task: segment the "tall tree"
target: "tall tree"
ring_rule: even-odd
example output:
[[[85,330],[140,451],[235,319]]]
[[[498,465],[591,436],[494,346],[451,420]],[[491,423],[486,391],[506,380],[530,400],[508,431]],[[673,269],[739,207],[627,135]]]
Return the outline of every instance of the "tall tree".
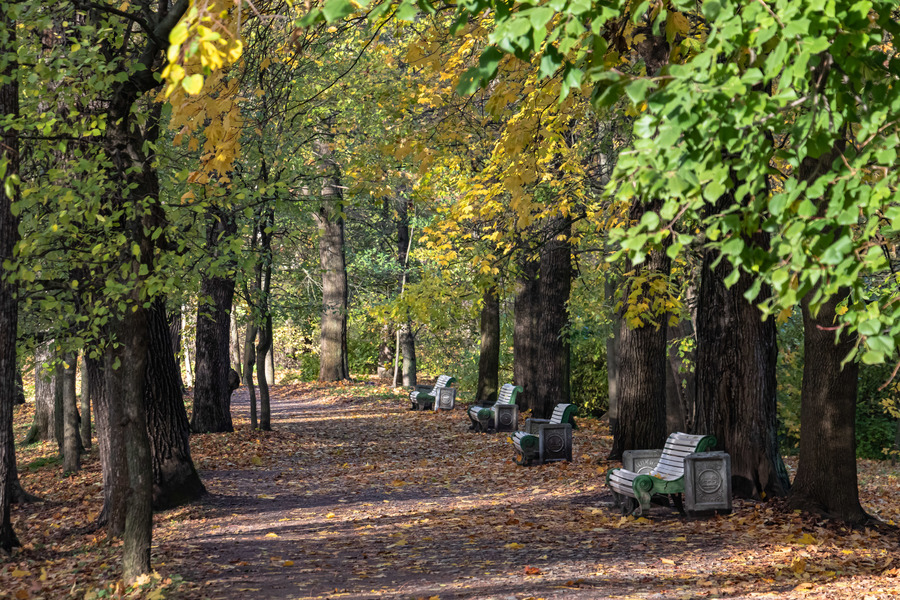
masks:
[[[501,335],[500,326],[500,303],[497,285],[492,285],[485,289],[482,298],[481,319],[480,326],[481,340],[479,356],[478,381],[476,396],[476,404],[483,405],[493,404],[497,399],[497,395],[500,387],[499,378],[499,370]]]
[[[316,150],[319,156],[322,185],[320,194],[321,202],[318,210],[313,216],[319,228],[319,250],[321,263],[323,299],[321,325],[319,381],[339,381],[349,378],[349,364],[347,340],[348,296],[343,209],[340,175],[340,168],[327,141],[320,139],[316,143]]]
[[[13,407],[16,391],[17,362],[16,351],[18,312],[18,302],[16,286],[3,266],[13,260],[15,244],[18,240],[18,220],[12,209],[12,204],[17,198],[7,192],[17,188],[5,184],[10,178],[18,174],[19,160],[18,134],[12,126],[19,109],[16,51],[16,25],[13,8],[9,3],[2,3],[3,19],[0,29],[0,54],[5,64],[3,71],[3,81],[0,85],[0,113],[2,120],[2,147],[0,151],[0,163],[6,176],[0,187],[0,550],[8,552],[20,544],[10,521],[10,506],[12,499],[15,468],[15,454],[13,434]]]
[[[196,331],[196,364],[194,372],[194,409],[191,419],[191,430],[200,433],[233,431],[230,404],[232,390],[229,384],[230,366],[230,314],[233,308],[235,283],[233,277],[224,273],[204,275],[200,291],[201,301],[198,307]],[[228,239],[237,232],[234,217],[221,209],[211,207],[207,220],[207,248],[219,258],[227,252]]]

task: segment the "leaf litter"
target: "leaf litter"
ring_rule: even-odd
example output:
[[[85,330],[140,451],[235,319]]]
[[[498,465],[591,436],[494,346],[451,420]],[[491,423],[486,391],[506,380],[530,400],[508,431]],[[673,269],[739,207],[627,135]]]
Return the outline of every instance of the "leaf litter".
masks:
[[[64,478],[53,445],[45,442],[16,450],[23,487],[46,501],[13,508],[13,525],[24,547],[0,559],[0,599],[114,598],[277,599],[556,599],[857,598],[871,600],[900,596],[900,552],[895,527],[853,530],[806,515],[785,511],[781,502],[758,503],[736,500],[733,514],[702,520],[683,520],[672,508],[655,507],[640,519],[620,515],[603,483],[611,440],[607,426],[594,419],[579,419],[573,462],[525,468],[516,466],[507,436],[470,433],[464,410],[408,412],[403,392],[365,382],[330,385],[311,383],[272,387],[273,433],[249,430],[247,393],[241,388],[232,399],[236,432],[192,436],[192,455],[210,494],[196,503],[155,515],[152,563],[156,572],[129,588],[117,581],[121,544],[93,526],[102,504],[102,488],[96,444],[80,473]],[[900,470],[885,462],[860,461],[860,496],[867,511],[890,526],[900,521]],[[16,437],[21,440],[33,417],[33,404],[16,408]]]

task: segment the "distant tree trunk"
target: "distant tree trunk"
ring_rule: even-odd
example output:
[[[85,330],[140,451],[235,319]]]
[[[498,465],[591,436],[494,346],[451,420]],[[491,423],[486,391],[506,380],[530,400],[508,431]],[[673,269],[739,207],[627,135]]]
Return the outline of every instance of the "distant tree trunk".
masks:
[[[26,403],[26,398],[25,398],[23,377],[20,369],[17,368],[16,373],[16,390],[14,400],[14,405],[21,405]]]
[[[80,401],[81,409],[80,413],[81,419],[81,424],[80,433],[83,446],[87,450],[91,448],[92,444],[91,398],[91,389],[89,383],[87,364],[87,359],[85,355],[81,362],[81,394]]]
[[[194,390],[194,408],[191,421],[191,429],[197,433],[233,431],[230,407],[232,389],[229,385],[230,363],[230,314],[232,310],[235,284],[233,278],[221,276],[207,276],[201,281],[200,299],[211,298],[211,306],[199,305],[196,330],[196,360]],[[236,233],[236,226],[232,217],[217,210],[210,218],[207,233],[207,247],[224,254],[225,239]]]
[[[239,329],[236,311],[232,309],[230,321],[231,331],[230,335],[231,361],[233,367],[243,381],[243,364],[241,348],[242,342]]]
[[[405,198],[401,197],[397,205],[397,239],[398,265],[400,269],[400,274],[397,291],[401,299],[405,291],[406,284],[410,277],[409,260],[409,254],[411,247],[411,233],[409,215],[410,202]],[[397,334],[398,338],[398,355],[395,360],[402,358],[402,386],[413,389],[417,384],[417,371],[416,338],[409,311],[407,309],[405,322],[401,324]]]
[[[274,386],[275,380],[275,367],[274,356],[275,352],[274,337],[274,330],[271,318],[267,320],[268,336],[271,341],[270,348],[266,355],[265,367],[267,383]]]
[[[18,238],[18,218],[12,213],[11,205],[16,198],[8,196],[0,185],[0,550],[9,552],[20,543],[12,527],[10,513],[16,470],[13,430],[13,402],[16,395],[17,368],[16,353],[18,306],[16,283],[7,281],[3,267],[4,261],[13,259],[13,251]],[[18,85],[15,73],[18,66],[16,61],[8,59],[4,71],[6,82],[0,85],[0,113],[5,117],[18,117]],[[10,128],[3,132],[3,143],[0,149],[0,160],[5,164],[7,176],[19,173],[18,135]],[[10,15],[10,8],[6,7],[3,21],[0,51],[6,57],[15,56],[17,46],[15,34],[17,25]]]
[[[168,324],[171,342],[171,352],[175,358],[175,363],[176,367],[175,372],[182,397],[185,389],[185,386],[179,362],[182,354],[182,343],[183,317],[179,303],[168,317]]]
[[[263,214],[263,219],[259,228],[261,253],[260,276],[258,280],[260,291],[260,315],[264,319],[259,329],[258,342],[256,353],[257,374],[260,396],[260,417],[259,426],[262,431],[271,431],[271,416],[269,390],[269,382],[267,370],[267,359],[272,349],[272,319],[270,304],[271,280],[273,257],[271,241],[271,230],[274,225],[274,209],[268,207]]]
[[[267,315],[266,322],[259,330],[259,340],[257,348],[257,365],[262,365],[262,368],[257,367],[257,373],[260,396],[260,413],[259,428],[263,431],[271,431],[271,414],[270,405],[269,388],[265,365],[267,355],[271,347],[271,315]]]
[[[35,347],[35,416],[32,426],[22,444],[26,445],[40,441],[56,440],[56,399],[59,386],[59,378],[55,368],[45,368],[53,362],[53,355],[51,351],[52,342],[45,342]]]
[[[613,445],[609,456],[609,460],[620,460],[625,450],[662,448],[666,437],[666,371],[667,365],[666,334],[668,314],[640,314],[641,322],[638,327],[623,317],[619,340],[617,390],[618,414],[613,431]],[[670,261],[664,249],[650,251],[643,265],[629,264],[625,271],[642,275],[640,298],[652,305],[652,296],[660,294],[650,288],[650,279],[669,277]],[[654,208],[637,201],[632,207],[631,220],[639,220],[644,213]],[[628,300],[634,292],[629,283],[622,292],[624,303],[623,311],[627,314]]]
[[[171,330],[167,325],[164,300],[156,298],[147,312],[148,319],[149,351],[147,365],[147,383],[145,387],[145,397],[148,433],[152,465],[152,505],[155,510],[166,510],[192,501],[207,493],[192,462],[189,443],[190,428],[184,402],[176,357],[172,351]]]
[[[417,368],[416,339],[411,322],[408,320],[402,324],[399,332],[402,361],[402,386],[414,389],[417,384]]]
[[[183,361],[183,366],[185,378],[184,381],[185,385],[189,388],[194,388],[194,375],[193,371],[194,357],[192,354],[191,350],[194,345],[191,342],[196,340],[196,332],[193,340],[189,339],[185,339],[182,348],[184,356]],[[182,315],[184,316],[188,314],[188,313],[182,305]]]
[[[667,326],[667,354],[666,383],[666,429],[667,433],[687,431],[685,418],[686,408],[690,402],[688,396],[693,397],[694,390],[693,385],[694,380],[693,373],[682,373],[683,359],[679,354],[678,341],[692,334],[693,330],[690,320],[682,320],[676,326]]]
[[[253,378],[256,355],[253,349],[258,332],[258,327],[252,318],[248,322],[245,335],[244,348],[243,381],[248,390],[250,405],[250,411],[251,429],[258,429],[256,392]]]
[[[548,418],[555,404],[571,402],[570,377],[570,350],[565,331],[568,324],[568,303],[571,286],[571,250],[568,240],[571,233],[571,221],[567,219],[556,219],[545,226],[544,234],[547,238],[537,260],[527,260],[516,299],[514,341],[514,361],[515,383],[523,387],[520,408],[532,410],[535,417]]]
[[[62,452],[64,473],[73,473],[80,470],[80,456],[83,449],[81,442],[79,428],[79,417],[77,409],[76,385],[77,363],[77,356],[74,352],[64,356],[62,405],[63,411],[63,439]]]
[[[622,320],[619,314],[613,310],[610,320],[610,330],[607,335],[606,349],[607,357],[607,372],[609,405],[607,414],[611,431],[616,430],[618,422],[619,357]],[[611,274],[604,284],[607,298],[611,305],[616,305],[616,283]]]
[[[732,487],[734,496],[758,500],[787,494],[790,482],[778,450],[776,414],[776,389],[775,372],[777,357],[775,319],[762,320],[762,315],[755,305],[770,295],[769,287],[764,285],[760,295],[752,305],[743,296],[753,282],[753,276],[742,272],[736,284],[727,289],[724,280],[733,270],[727,260],[721,260],[717,266],[712,266],[720,258],[717,251],[709,249],[704,256],[697,315],[696,398],[697,409],[693,420],[693,433],[716,435],[719,447],[731,455]],[[752,236],[752,243],[761,247],[768,247],[768,235],[761,232]]]
[[[376,369],[376,373],[378,377],[383,379],[390,377],[390,370],[394,360],[394,331],[389,323],[385,323],[382,327]]]
[[[321,161],[321,169],[324,179],[321,195],[321,207],[314,215],[320,233],[319,250],[322,272],[323,304],[321,320],[320,357],[319,381],[341,381],[349,378],[349,365],[347,340],[348,290],[345,251],[344,221],[342,215],[342,193],[340,183],[340,170],[327,143],[319,140],[315,145]]]
[[[483,292],[483,304],[481,312],[481,341],[479,358],[478,385],[476,396],[476,404],[484,405],[496,403],[499,386],[500,326],[500,303],[496,286],[491,286]]]
[[[106,387],[106,378],[102,361],[96,359],[86,358],[88,372],[94,405],[102,473],[104,498],[103,507],[97,523],[106,527],[109,538],[119,537],[123,534],[125,525],[125,498],[128,492],[127,477],[127,465],[124,453],[116,450],[124,447],[123,430],[110,424],[121,422],[121,407],[119,402],[111,399]]]

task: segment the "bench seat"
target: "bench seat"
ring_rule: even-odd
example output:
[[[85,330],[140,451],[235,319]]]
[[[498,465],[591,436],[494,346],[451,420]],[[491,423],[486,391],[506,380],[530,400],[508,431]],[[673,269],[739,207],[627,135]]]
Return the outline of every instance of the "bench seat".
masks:
[[[623,512],[631,512],[634,502],[627,500],[632,498],[637,504],[633,511],[634,515],[641,515],[645,509],[649,509],[651,498],[655,495],[666,495],[675,496],[676,505],[680,506],[681,495],[685,490],[685,458],[696,452],[704,452],[716,445],[716,437],[709,435],[693,435],[677,432],[669,436],[655,467],[647,474],[641,474],[625,469],[612,469],[607,473],[606,480],[618,504],[623,506]]]
[[[496,402],[491,405],[472,405],[467,412],[470,422],[470,430],[478,432],[499,431],[505,430],[510,431],[516,431],[518,420],[518,409],[516,403],[516,397],[523,389],[508,382],[501,387]]]
[[[528,465],[535,461],[539,464],[546,462],[565,460],[572,461],[572,431],[575,427],[574,417],[577,411],[575,404],[557,404],[550,419],[540,419],[534,418],[526,419],[525,430],[515,432],[510,438],[515,448],[516,456],[516,463],[520,465]]]
[[[440,376],[433,387],[429,390],[425,389],[419,389],[411,391],[409,396],[411,403],[411,410],[426,409],[430,408],[436,410],[440,409],[449,410],[453,408],[455,404],[455,388],[450,387],[455,381],[454,377],[445,374]]]

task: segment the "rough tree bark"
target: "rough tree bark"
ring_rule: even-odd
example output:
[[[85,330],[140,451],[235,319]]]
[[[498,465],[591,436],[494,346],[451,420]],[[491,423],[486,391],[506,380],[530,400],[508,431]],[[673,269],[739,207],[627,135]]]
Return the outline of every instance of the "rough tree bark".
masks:
[[[250,411],[251,429],[257,429],[258,426],[256,390],[253,377],[256,358],[255,352],[253,351],[254,343],[258,333],[258,327],[251,316],[246,329],[244,345],[243,382],[247,388],[250,402]]]
[[[269,387],[269,375],[267,367],[267,359],[272,349],[272,316],[270,310],[270,301],[272,266],[273,260],[271,231],[274,226],[274,209],[270,207],[263,212],[263,219],[259,228],[261,253],[260,276],[257,280],[259,284],[260,298],[260,315],[263,320],[259,328],[256,352],[257,375],[260,398],[260,415],[259,426],[262,431],[271,431],[271,417]]]
[[[801,397],[801,415],[800,456],[797,473],[788,497],[788,506],[793,509],[805,510],[854,524],[864,523],[869,518],[859,503],[857,476],[855,426],[855,415],[859,367],[857,361],[850,361],[842,367],[841,363],[855,346],[855,337],[841,333],[836,342],[834,327],[838,319],[835,309],[846,293],[834,297],[822,305],[817,313],[813,313],[810,306],[813,290],[801,302],[804,327],[804,360]]]
[[[63,443],[61,448],[63,459],[63,473],[73,473],[80,470],[80,458],[83,448],[80,437],[76,390],[77,354],[69,353],[64,357],[63,373],[62,414],[63,428]]]
[[[112,399],[107,391],[105,374],[102,360],[87,357],[86,361],[95,407],[96,426],[101,465],[104,498],[103,508],[98,518],[98,526],[105,526],[109,539],[123,535],[125,524],[125,498],[128,492],[127,477],[127,466],[124,453],[120,450],[125,446],[122,429],[111,425],[121,421],[121,406],[119,402]]]
[[[496,286],[492,286],[484,291],[481,315],[481,340],[479,357],[478,384],[476,395],[476,404],[485,405],[496,403],[499,386],[500,330],[500,303]]]
[[[231,277],[219,276],[205,276],[201,283],[200,297],[210,299],[211,304],[198,306],[196,333],[196,365],[194,371],[194,408],[191,420],[191,429],[198,433],[234,431],[230,409],[231,389],[229,385],[230,365],[230,315],[233,305],[235,283]],[[217,255],[225,251],[225,238],[236,235],[236,225],[232,216],[217,209],[211,209],[208,221],[207,236],[207,249]]]
[[[549,417],[555,404],[571,402],[570,377],[570,349],[565,333],[568,322],[567,306],[571,287],[571,248],[568,240],[571,233],[571,219],[557,218],[546,225],[543,234],[546,238],[536,260],[526,260],[520,278],[515,308],[514,351],[514,382],[523,388],[520,405],[522,409],[531,409],[534,416],[540,418]]]
[[[56,408],[58,391],[61,395],[61,381],[58,375],[58,371],[50,366],[54,359],[51,349],[53,342],[45,342],[35,347],[35,416],[31,427],[23,442],[25,445],[41,441],[57,440],[56,427]]]
[[[724,281],[733,269],[726,259],[713,266],[719,258],[718,251],[708,250],[704,256],[697,311],[696,396],[696,408],[691,420],[693,433],[715,435],[719,441],[717,447],[731,454],[732,486],[734,496],[758,500],[787,494],[791,483],[778,450],[775,370],[777,358],[775,319],[763,321],[761,312],[743,296],[753,283],[752,275],[742,273],[734,286],[727,288]],[[768,235],[758,231],[747,241],[761,247],[768,247]],[[770,289],[764,285],[757,302],[769,297]],[[725,203],[733,203],[733,199],[726,199]]]
[[[634,449],[662,448],[666,437],[666,379],[667,357],[666,342],[667,314],[641,314],[641,325],[635,326],[623,317],[619,332],[617,382],[617,418],[611,421],[613,441],[609,459],[620,460],[624,451]],[[652,280],[669,277],[670,261],[664,249],[651,250],[644,263],[640,265],[629,264],[626,268],[626,275],[636,278],[641,290],[632,289],[633,283],[627,283],[623,291],[623,311],[627,312],[629,299],[652,303],[652,298],[660,293],[651,289]],[[639,220],[645,212],[654,208],[636,201],[631,208],[631,220]]]
[[[850,523],[859,524],[869,519],[859,503],[856,457],[855,419],[859,367],[856,360],[841,364],[856,344],[856,337],[841,331],[836,340],[834,328],[839,320],[835,308],[850,292],[845,290],[823,304],[816,313],[810,305],[815,289],[802,299],[804,331],[804,364],[801,395],[801,423],[800,456],[797,473],[788,498],[790,508],[814,512]],[[846,144],[841,138],[834,148],[817,159],[805,158],[799,169],[800,180],[811,182],[817,178],[820,168],[830,166],[845,149]],[[826,210],[825,202],[820,202],[820,214]]]
[[[402,196],[397,204],[397,243],[399,274],[397,293],[402,297],[407,283],[410,277],[409,260],[409,253],[411,246],[411,231],[409,217],[410,202]],[[409,388],[416,388],[417,382],[416,335],[408,309],[405,320],[400,326],[397,333],[399,342],[397,350],[400,354],[394,358],[398,361],[402,356],[402,386]]]
[[[171,330],[168,326],[164,300],[156,298],[148,311],[149,348],[145,394],[148,434],[150,443],[153,474],[152,503],[154,510],[166,510],[192,501],[207,493],[192,462],[189,443],[190,428],[184,403],[178,366],[172,349]]]
[[[12,260],[14,247],[18,239],[18,218],[12,214],[11,205],[14,200],[0,187],[0,550],[7,552],[20,544],[11,524],[10,516],[15,470],[15,454],[13,434],[13,404],[16,393],[16,378],[17,372],[16,349],[18,306],[16,283],[9,282],[2,265],[5,260]],[[0,114],[18,116],[18,84],[14,74],[17,66],[14,60],[9,60],[4,73],[5,81],[0,87]],[[19,173],[18,135],[10,129],[3,132],[3,143],[0,149],[0,162],[5,163],[7,175]],[[0,51],[5,57],[14,56],[16,51],[15,22],[6,9],[0,34]]]
[[[26,403],[26,400],[24,390],[24,383],[22,374],[21,369],[17,369],[16,374],[16,389],[14,401],[14,405],[21,405]]]
[[[315,148],[320,157],[320,168],[324,180],[321,192],[321,206],[314,216],[320,233],[319,250],[322,272],[323,304],[321,317],[320,358],[319,381],[341,381],[349,378],[349,365],[347,339],[348,291],[345,251],[345,242],[342,197],[340,182],[340,168],[334,160],[331,151],[326,142],[319,140],[315,143]]]

